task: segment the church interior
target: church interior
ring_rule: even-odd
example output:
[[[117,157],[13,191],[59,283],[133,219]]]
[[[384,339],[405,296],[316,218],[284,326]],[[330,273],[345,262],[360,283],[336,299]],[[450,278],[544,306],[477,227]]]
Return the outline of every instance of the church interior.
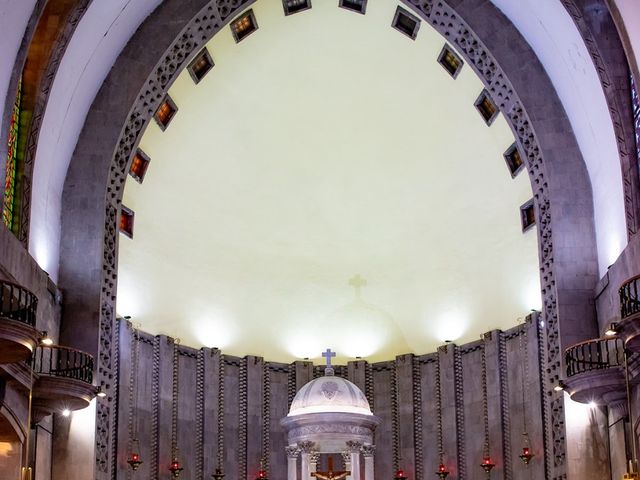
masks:
[[[609,480],[640,478],[640,96],[640,2],[636,0],[0,0],[0,96],[0,182],[3,186],[0,229],[0,480],[427,480]]]

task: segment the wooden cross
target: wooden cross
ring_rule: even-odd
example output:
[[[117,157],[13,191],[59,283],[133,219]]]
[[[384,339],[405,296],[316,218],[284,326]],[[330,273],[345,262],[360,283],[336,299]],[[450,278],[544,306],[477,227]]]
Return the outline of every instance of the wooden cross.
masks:
[[[333,471],[333,458],[329,456],[328,461],[328,471],[324,472],[312,472],[311,475],[317,479],[322,480],[341,480],[345,478],[352,473],[349,471]]]
[[[331,359],[331,358],[336,357],[336,353],[334,352],[329,348],[324,352],[323,351],[322,356],[326,358],[327,368],[332,368]]]

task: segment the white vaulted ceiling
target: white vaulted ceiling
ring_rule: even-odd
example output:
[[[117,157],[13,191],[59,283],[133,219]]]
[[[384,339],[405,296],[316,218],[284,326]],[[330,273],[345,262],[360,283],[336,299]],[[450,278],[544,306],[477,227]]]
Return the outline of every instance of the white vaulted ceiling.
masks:
[[[87,113],[96,94],[118,55],[141,23],[160,4],[162,0],[93,0],[81,20],[66,50],[54,81],[40,131],[32,188],[32,203],[29,250],[41,267],[49,273],[54,281],[58,280],[61,201],[66,172]],[[603,273],[615,259],[626,243],[621,192],[621,178],[611,119],[597,75],[580,34],[559,0],[491,0],[521,32],[541,61],[557,91],[572,125],[588,168],[594,190],[594,203],[600,269]],[[0,43],[6,53],[0,66],[0,98],[6,95],[13,64],[34,0],[0,0]],[[632,25],[633,10],[622,8],[630,2],[616,1],[627,24]],[[338,0],[319,2],[308,15],[315,15],[321,3],[337,4]],[[394,3],[390,0],[378,0],[374,3]],[[4,164],[0,163],[0,179],[3,175]],[[279,0],[274,0],[275,8],[279,8]]]
[[[364,16],[337,7],[333,2],[314,2],[312,9],[285,18],[280,2],[262,0],[253,6],[260,29],[236,45],[227,27],[207,45],[217,65],[197,86],[185,70],[169,91],[180,109],[165,133],[152,123],[143,136],[141,147],[152,159],[143,184],[128,180],[123,203],[135,211],[135,238],[120,237],[118,313],[131,316],[144,330],[180,337],[184,344],[221,347],[226,353],[262,355],[273,361],[318,356],[326,346],[338,351],[340,361],[361,355],[375,361],[406,352],[426,353],[445,340],[470,341],[489,329],[510,327],[540,303],[536,230],[522,234],[518,208],[532,196],[527,171],[512,180],[502,155],[514,138],[502,116],[488,128],[473,105],[483,85],[466,64],[456,81],[435,61],[445,41],[424,22],[415,42],[390,27],[397,3],[389,1],[370,2]],[[369,281],[357,298],[347,279],[359,273]]]

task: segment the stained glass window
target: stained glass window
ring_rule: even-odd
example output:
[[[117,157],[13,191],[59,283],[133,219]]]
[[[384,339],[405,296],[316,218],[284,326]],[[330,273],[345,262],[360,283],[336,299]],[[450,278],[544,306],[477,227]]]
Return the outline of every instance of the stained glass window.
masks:
[[[13,228],[14,213],[17,175],[17,160],[18,140],[20,117],[20,110],[22,90],[21,80],[18,87],[16,98],[11,117],[9,130],[8,143],[8,152],[6,164],[6,170],[3,200],[2,217],[3,222],[9,229]]]
[[[633,115],[635,130],[636,150],[639,167],[640,167],[640,100],[636,82],[632,76],[631,80],[632,100]]]

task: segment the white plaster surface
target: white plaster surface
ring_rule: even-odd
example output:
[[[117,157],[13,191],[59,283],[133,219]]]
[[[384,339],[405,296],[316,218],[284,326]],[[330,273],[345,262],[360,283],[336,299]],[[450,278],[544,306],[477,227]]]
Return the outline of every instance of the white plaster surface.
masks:
[[[623,189],[620,164],[613,127],[602,88],[595,68],[584,43],[572,19],[559,0],[492,0],[520,31],[537,55],[548,74],[568,115],[589,173],[593,190],[596,232],[600,275],[604,275],[607,269],[617,258],[627,244]],[[634,4],[640,9],[639,0],[628,0]]]
[[[636,61],[640,68],[640,0],[612,0],[618,9],[623,18],[625,28],[627,32]]]
[[[30,251],[42,267],[57,280],[59,249],[61,195],[68,165],[88,110],[101,84],[120,51],[145,17],[159,4],[161,0],[114,0],[94,2],[78,27],[60,67],[43,122],[34,174]],[[614,261],[626,244],[626,235],[621,177],[613,129],[596,73],[584,45],[571,19],[558,0],[492,0],[521,31],[545,66],[564,105],[577,137],[593,183],[599,262],[601,273]],[[0,0],[1,25],[10,25],[0,31],[0,41],[10,47],[8,56],[1,55],[0,95],[5,95],[9,69],[15,55],[34,0],[20,1]],[[636,0],[619,0],[620,7],[634,13],[640,8]]]
[[[150,122],[139,145],[152,158],[143,184],[127,180],[122,203],[136,212],[134,239],[120,237],[117,312],[135,318],[146,332],[179,336],[185,345],[216,346],[233,355],[253,354],[280,361],[317,356],[327,345],[336,350],[339,362],[359,356],[375,362],[409,351],[420,354],[432,350],[445,340],[470,341],[495,328],[506,329],[541,303],[536,231],[522,232],[518,208],[533,196],[527,174],[512,178],[502,156],[515,139],[502,114],[488,128],[473,105],[484,85],[467,64],[454,81],[436,61],[445,39],[425,24],[414,42],[388,26],[397,6],[393,0],[370,2],[364,17],[337,7],[331,2],[315,2],[312,9],[286,18],[278,1],[260,0],[251,6],[261,27],[237,45],[227,27],[207,45],[216,66],[197,86],[184,70],[168,92],[180,109],[165,132]],[[358,273],[369,281],[358,299],[347,281]]]
[[[4,108],[8,89],[17,53],[19,49],[27,25],[36,0],[0,0],[0,105]],[[0,179],[4,178],[5,161],[0,162]],[[8,121],[8,119],[2,118],[2,122]]]
[[[58,275],[60,232],[61,197],[68,166],[88,111],[99,89],[117,57],[143,20],[154,10],[161,0],[98,0],[93,2],[78,26],[59,68],[52,90],[42,125],[34,169],[30,240],[29,250],[39,264],[56,282]]]

